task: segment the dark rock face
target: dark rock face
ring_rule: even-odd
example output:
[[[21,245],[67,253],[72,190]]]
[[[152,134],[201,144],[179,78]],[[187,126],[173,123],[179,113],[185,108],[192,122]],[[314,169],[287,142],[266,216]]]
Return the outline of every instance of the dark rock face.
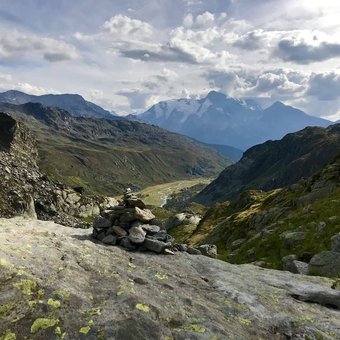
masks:
[[[246,190],[255,189],[267,191],[289,185],[295,183],[304,177],[307,178],[320,169],[332,159],[340,153],[340,124],[336,124],[327,128],[309,127],[298,132],[289,134],[279,141],[268,141],[264,143],[253,147],[247,150],[240,161],[235,164],[228,167],[222,172],[218,178],[209,185],[194,198],[194,201],[205,204],[210,204],[214,202],[220,202],[235,198]]]
[[[38,154],[36,141],[27,127],[22,123],[3,113],[0,113],[0,176],[1,180],[0,193],[0,216],[7,217],[22,215],[33,218],[38,218],[44,220],[52,220],[65,225],[83,227],[88,227],[88,225],[82,221],[82,218],[98,214],[101,208],[102,210],[117,204],[115,200],[111,198],[89,197],[50,179],[41,172],[37,164]]]
[[[340,319],[340,291],[331,288],[332,281],[326,278],[297,276],[290,273],[264,269],[250,265],[239,266],[202,256],[193,256],[179,252],[172,256],[159,256],[146,252],[129,252],[119,247],[112,247],[92,241],[88,230],[68,228],[49,222],[14,219],[0,219],[0,261],[1,307],[0,337],[7,333],[17,338],[54,339],[56,331],[65,334],[65,339],[179,339],[271,339],[275,340],[290,339],[339,339]]]
[[[309,274],[314,275],[332,277],[337,277],[340,272],[340,252],[325,251],[314,256],[311,260],[308,268]]]

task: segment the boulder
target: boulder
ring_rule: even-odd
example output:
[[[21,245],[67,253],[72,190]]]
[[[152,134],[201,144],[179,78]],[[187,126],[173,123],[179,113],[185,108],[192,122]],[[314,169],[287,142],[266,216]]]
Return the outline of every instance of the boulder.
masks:
[[[295,274],[299,274],[306,275],[308,274],[308,264],[304,262],[300,261],[298,261],[296,255],[289,255],[282,258],[283,266],[283,270],[285,270],[291,272]]]
[[[97,230],[101,229],[105,229],[110,227],[111,226],[111,222],[107,219],[99,215],[100,216],[96,216],[93,223],[93,228],[97,229]]]
[[[160,231],[160,227],[156,225],[145,224],[141,226],[143,230],[144,229],[147,233],[148,234],[152,234],[150,235],[158,233]]]
[[[146,234],[146,232],[141,228],[143,227],[131,227],[129,231],[129,235],[128,237],[131,242],[136,244],[140,244],[144,242]]]
[[[336,277],[340,275],[340,253],[332,251],[325,251],[315,255],[311,260],[308,267],[308,274],[313,275],[331,277]]]
[[[187,249],[187,253],[191,254],[192,255],[202,255],[202,252],[201,251],[197,249],[192,247],[188,247]]]
[[[143,210],[137,207],[135,209],[135,213],[134,215],[135,219],[136,219],[143,222],[148,222],[154,219],[155,219],[155,217],[150,210],[146,209]]]
[[[128,237],[123,237],[119,239],[119,245],[124,248],[128,250],[132,251],[137,249],[137,247],[134,243],[133,245],[132,243]]]
[[[163,253],[164,250],[169,244],[159,240],[151,238],[145,238],[143,245],[146,248],[151,251],[158,253]]]
[[[201,245],[196,248],[204,255],[213,258],[217,258],[217,249],[216,245],[208,244],[204,244],[206,245]]]
[[[152,236],[152,238],[168,243],[170,243],[174,242],[174,238],[170,235],[168,234],[164,231],[161,231],[157,233]]]
[[[146,207],[145,203],[140,199],[138,198],[131,198],[127,199],[128,206],[129,205],[133,207],[137,207],[141,209],[145,209]]]
[[[245,239],[238,239],[234,241],[233,241],[230,246],[231,249],[233,250],[237,248],[241,245],[247,240]]]
[[[183,213],[179,213],[169,218],[165,223],[165,227],[168,231],[169,230],[176,227],[180,226],[185,221],[186,217],[187,216]]]
[[[331,248],[333,252],[339,252],[340,254],[340,233],[339,233],[335,235],[331,238],[331,247],[333,248]]]
[[[107,235],[109,236],[104,237],[102,240],[103,243],[111,245],[115,245],[117,243],[117,239],[116,237],[112,235]]]
[[[136,219],[135,217],[135,213],[131,211],[125,211],[120,217],[120,222],[123,223],[129,223],[135,220]]]
[[[127,236],[128,234],[128,232],[124,229],[119,226],[114,225],[113,227],[112,225],[112,229],[113,233],[117,235],[118,236]]]
[[[284,233],[280,236],[282,237],[285,248],[289,249],[294,248],[302,241],[306,238],[306,233],[304,232],[299,231],[295,232],[292,232]]]

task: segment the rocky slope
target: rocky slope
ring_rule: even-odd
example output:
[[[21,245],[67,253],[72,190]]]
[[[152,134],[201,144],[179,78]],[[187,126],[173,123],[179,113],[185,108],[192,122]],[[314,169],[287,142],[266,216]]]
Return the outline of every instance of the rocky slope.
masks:
[[[43,171],[58,180],[72,186],[80,186],[85,188],[88,192],[109,195],[120,194],[127,187],[145,187],[161,183],[200,176],[210,177],[216,175],[227,165],[232,163],[210,148],[189,138],[143,123],[120,120],[111,120],[77,117],[73,117],[66,111],[55,108],[46,107],[40,104],[29,103],[22,105],[16,105],[4,104],[0,106],[2,110],[22,121],[30,128],[37,138],[40,157],[39,164]]]
[[[27,337],[37,339],[149,339],[288,339],[338,339],[340,335],[340,291],[331,288],[333,283],[329,279],[317,277],[295,276],[291,273],[268,270],[249,265],[237,266],[205,257],[179,253],[173,256],[128,252],[120,248],[95,243],[89,236],[89,231],[64,227],[50,222],[34,221],[18,219],[0,219],[0,282],[1,294],[0,317],[0,336],[4,339],[23,339]]]
[[[82,117],[104,118],[107,119],[122,119],[105,110],[95,104],[85,100],[84,98],[79,95],[75,94],[64,94],[52,95],[52,94],[37,96],[33,95],[29,95],[19,91],[11,90],[0,94],[0,102],[5,103],[18,105],[28,103],[40,103],[47,106],[56,107],[63,109],[71,113],[72,115]]]
[[[296,182],[301,178],[310,176],[317,171],[340,152],[340,124],[336,124],[326,128],[308,127],[298,132],[286,135],[282,140],[276,141],[268,141],[260,145],[255,146],[246,151],[240,161],[231,166],[226,168],[216,179],[194,198],[195,201],[204,204],[209,204],[235,198],[245,190],[258,189],[266,191],[285,186]]]
[[[340,155],[314,175],[288,187],[268,192],[258,191],[246,191],[234,201],[217,204],[210,208],[197,228],[186,235],[182,229],[181,234],[186,236],[186,240],[176,240],[192,244],[207,243],[217,244],[220,258],[235,263],[247,263],[256,261],[259,265],[274,268],[291,270],[292,263],[301,267],[292,270],[313,274],[335,276],[340,275],[340,212],[339,208],[340,196]]]
[[[264,110],[253,100],[245,100],[235,99],[218,92],[212,91],[204,98],[198,100],[194,99],[183,99],[164,101],[152,106],[149,110],[137,116],[137,119],[166,128],[166,129],[186,135],[206,143],[228,145],[244,150],[252,146],[263,142],[270,139],[279,139],[288,133],[300,130],[307,126],[328,126],[332,122],[316,117],[310,116],[302,111],[278,102]]]
[[[5,114],[0,114],[0,176],[1,180],[0,193],[0,216],[5,217],[10,217],[20,215],[25,215],[30,217],[51,220],[67,225],[85,227],[84,218],[98,214],[100,209],[105,209],[118,204],[115,199],[95,196],[91,197],[87,196],[56,181],[51,180],[41,172],[37,164],[38,154],[38,150],[36,142],[28,128],[22,123]]]

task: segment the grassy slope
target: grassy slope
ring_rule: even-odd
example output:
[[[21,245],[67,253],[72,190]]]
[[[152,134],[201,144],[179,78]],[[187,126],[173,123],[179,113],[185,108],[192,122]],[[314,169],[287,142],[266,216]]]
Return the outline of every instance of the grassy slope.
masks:
[[[188,228],[174,231],[173,235],[180,241],[187,241],[192,244],[205,243],[216,243],[219,250],[219,258],[233,263],[246,263],[254,261],[264,261],[268,267],[280,269],[282,265],[281,261],[282,257],[291,254],[295,254],[302,260],[307,257],[325,250],[330,250],[331,244],[331,236],[340,231],[340,212],[339,208],[340,200],[340,157],[308,180],[287,188],[274,190],[268,193],[255,191],[245,192],[237,201],[219,203],[208,210],[197,229]],[[292,246],[286,246],[283,237],[284,233],[300,231],[307,233],[305,239]],[[243,243],[238,246],[232,246],[233,241],[244,239]],[[324,227],[320,226],[321,221],[325,223]]]
[[[203,145],[186,137],[167,132],[166,130],[140,123],[124,121],[118,122],[111,122],[103,120],[70,118],[67,112],[33,105],[33,107],[25,107],[24,113],[18,111],[17,107],[11,107],[12,114],[26,123],[33,131],[39,142],[40,166],[44,172],[54,178],[71,186],[82,186],[90,193],[97,193],[113,196],[121,193],[124,188],[128,186],[143,188],[153,185],[180,180],[216,176],[230,161],[222,157],[218,153]]]

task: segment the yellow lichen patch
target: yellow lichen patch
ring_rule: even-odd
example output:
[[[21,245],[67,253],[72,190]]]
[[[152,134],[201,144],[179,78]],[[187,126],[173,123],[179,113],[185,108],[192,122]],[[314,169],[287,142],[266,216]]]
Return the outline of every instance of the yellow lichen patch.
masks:
[[[56,299],[49,298],[47,303],[54,308],[60,308],[61,304],[59,300],[54,300]]]
[[[16,334],[14,333],[10,330],[6,330],[4,334],[0,337],[0,340],[16,340],[17,338],[16,339]]]
[[[83,314],[92,315],[99,315],[97,316],[101,315],[101,311],[100,308],[94,308],[90,309],[82,311]]]
[[[94,324],[93,320],[90,320],[88,323],[88,325],[80,328],[79,333],[86,335],[87,335],[89,331],[90,331]]]
[[[12,266],[12,264],[7,260],[3,258],[0,258],[0,266],[9,267],[7,266]]]
[[[0,318],[9,316],[9,315],[14,308],[15,310],[15,304],[2,304],[4,305],[0,305]]]
[[[150,311],[150,307],[148,305],[142,304],[138,303],[140,304],[136,304],[136,308],[141,311],[146,312],[146,313]]]
[[[35,320],[31,327],[31,333],[34,334],[40,330],[44,330],[52,327],[58,324],[60,320],[56,319],[43,318],[39,318]]]
[[[32,295],[36,289],[37,287],[37,282],[33,280],[25,279],[17,283],[13,284],[14,287],[18,289],[25,295]]]
[[[253,322],[251,320],[240,317],[238,317],[238,321],[242,324],[245,325],[249,325]]]
[[[21,269],[19,269],[16,274],[18,276],[29,276],[29,275],[25,270]]]
[[[55,290],[57,291],[52,292],[56,295],[63,298],[66,298],[70,297],[70,292],[66,290]]]
[[[167,274],[157,273],[156,272],[155,276],[157,279],[162,280],[166,280],[168,279],[168,275]]]
[[[200,333],[204,333],[206,331],[205,327],[201,326],[197,324],[189,324],[191,325],[184,326],[183,329],[184,331],[188,332],[192,331]]]
[[[136,265],[132,264],[134,263],[129,262],[128,266],[131,268],[136,268]]]
[[[123,295],[125,292],[123,289],[121,289],[117,291],[116,295],[119,296]]]
[[[59,326],[55,328],[54,334],[61,335],[62,334],[61,329]]]

